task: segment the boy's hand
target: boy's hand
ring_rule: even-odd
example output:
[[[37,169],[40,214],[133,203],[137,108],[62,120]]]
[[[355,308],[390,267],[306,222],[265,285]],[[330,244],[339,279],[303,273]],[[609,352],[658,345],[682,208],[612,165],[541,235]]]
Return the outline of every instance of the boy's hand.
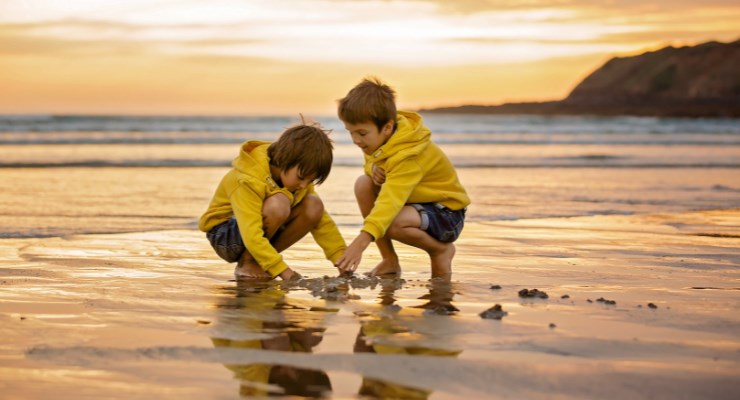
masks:
[[[297,280],[301,278],[301,275],[289,268],[288,268],[278,275],[281,278],[285,281],[293,280]]]
[[[365,250],[373,239],[369,233],[362,231],[345,250],[342,256],[338,261],[336,266],[342,271],[353,272],[357,269],[361,260],[363,251]]]
[[[385,182],[386,178],[384,169],[373,165],[372,168],[372,179],[375,185],[380,186]]]

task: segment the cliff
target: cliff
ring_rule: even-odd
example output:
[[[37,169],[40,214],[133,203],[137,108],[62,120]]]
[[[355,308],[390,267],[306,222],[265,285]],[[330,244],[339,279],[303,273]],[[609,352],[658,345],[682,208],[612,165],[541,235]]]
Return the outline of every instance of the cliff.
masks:
[[[740,40],[730,43],[710,42],[691,47],[667,47],[660,50],[630,57],[614,57],[579,83],[565,99],[554,101],[522,103],[508,103],[496,106],[474,105],[431,109],[424,112],[503,114],[569,114],[669,116],[702,117],[740,117]]]

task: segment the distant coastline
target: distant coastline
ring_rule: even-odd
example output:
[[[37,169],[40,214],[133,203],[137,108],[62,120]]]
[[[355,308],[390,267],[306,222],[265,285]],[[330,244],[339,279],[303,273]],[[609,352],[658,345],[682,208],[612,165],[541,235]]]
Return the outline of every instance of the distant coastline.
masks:
[[[710,118],[740,118],[740,103],[731,104],[720,102],[686,103],[682,104],[672,103],[664,104],[647,102],[616,105],[582,104],[571,103],[565,100],[558,101],[507,103],[499,105],[466,105],[454,107],[443,107],[418,110],[423,113],[452,114],[524,115],[566,115],[623,116]]]
[[[740,72],[737,68],[740,63],[740,39],[731,43],[710,42],[691,47],[667,47],[660,50],[631,57],[614,57],[583,80],[565,99],[552,101],[508,103],[497,105],[469,105],[423,109],[418,111],[428,113],[483,114],[568,115],[616,116],[620,115],[674,117],[740,118]]]

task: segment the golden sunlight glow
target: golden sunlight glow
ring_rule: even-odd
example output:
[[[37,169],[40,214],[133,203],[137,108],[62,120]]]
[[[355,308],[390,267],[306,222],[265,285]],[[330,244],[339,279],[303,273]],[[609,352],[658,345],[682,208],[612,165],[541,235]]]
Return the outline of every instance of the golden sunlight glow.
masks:
[[[587,1],[493,1],[373,0],[350,2],[327,0],[277,0],[269,2],[228,0],[167,2],[153,1],[72,0],[64,2],[29,0],[16,2],[0,1],[0,113],[212,114],[285,114],[299,111],[332,115],[336,100],[365,75],[377,75],[398,89],[401,107],[423,107],[477,103],[492,104],[509,101],[558,99],[566,95],[578,81],[613,55],[629,55],[670,45],[695,44],[711,40],[737,40],[740,5],[733,1],[713,0],[700,4],[683,0],[597,4]]]

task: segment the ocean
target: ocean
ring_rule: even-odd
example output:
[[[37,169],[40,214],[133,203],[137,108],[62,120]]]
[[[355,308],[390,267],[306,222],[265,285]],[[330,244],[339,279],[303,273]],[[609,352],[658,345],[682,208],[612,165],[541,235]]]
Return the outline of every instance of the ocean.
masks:
[[[740,119],[672,119],[633,117],[422,115],[435,140],[452,160],[473,201],[467,219],[485,221],[572,217],[576,216],[676,212],[740,207]],[[0,117],[0,216],[4,216],[0,237],[29,237],[167,229],[194,229],[218,181],[237,154],[239,144],[248,139],[274,140],[285,128],[300,121],[299,116],[230,117],[164,116],[4,116]],[[335,144],[335,162],[331,177],[318,189],[333,216],[346,227],[360,224],[350,184],[360,172],[362,156],[336,117],[315,118],[330,130]]]
[[[674,119],[634,117],[530,116],[443,115],[424,115],[425,124],[432,130],[434,141],[448,147],[452,159],[461,167],[481,166],[486,167],[595,166],[600,167],[637,166],[670,166],[738,167],[737,149],[740,145],[740,119]],[[274,140],[283,129],[299,121],[299,116],[230,117],[162,116],[22,116],[0,115],[0,144],[3,155],[0,166],[54,166],[91,164],[96,165],[114,164],[124,166],[187,166],[222,165],[229,162],[219,153],[201,154],[202,145],[234,145],[249,139]],[[95,145],[131,146],[127,160],[113,157],[77,158],[88,150],[95,152]],[[58,145],[48,148],[54,154],[67,152],[69,156],[53,161],[35,158],[33,154],[9,156],[7,150],[24,153],[18,146]],[[315,119],[333,132],[332,137],[338,146],[352,144],[339,119],[332,117],[321,117]],[[183,147],[176,153],[180,156],[176,161],[171,157],[172,147],[160,153],[148,152],[146,158],[136,157],[143,145],[177,145]],[[338,165],[355,165],[358,157],[344,158],[340,152]],[[681,153],[683,157],[665,157]],[[531,151],[538,146],[541,151]],[[561,150],[553,153],[553,147]]]

